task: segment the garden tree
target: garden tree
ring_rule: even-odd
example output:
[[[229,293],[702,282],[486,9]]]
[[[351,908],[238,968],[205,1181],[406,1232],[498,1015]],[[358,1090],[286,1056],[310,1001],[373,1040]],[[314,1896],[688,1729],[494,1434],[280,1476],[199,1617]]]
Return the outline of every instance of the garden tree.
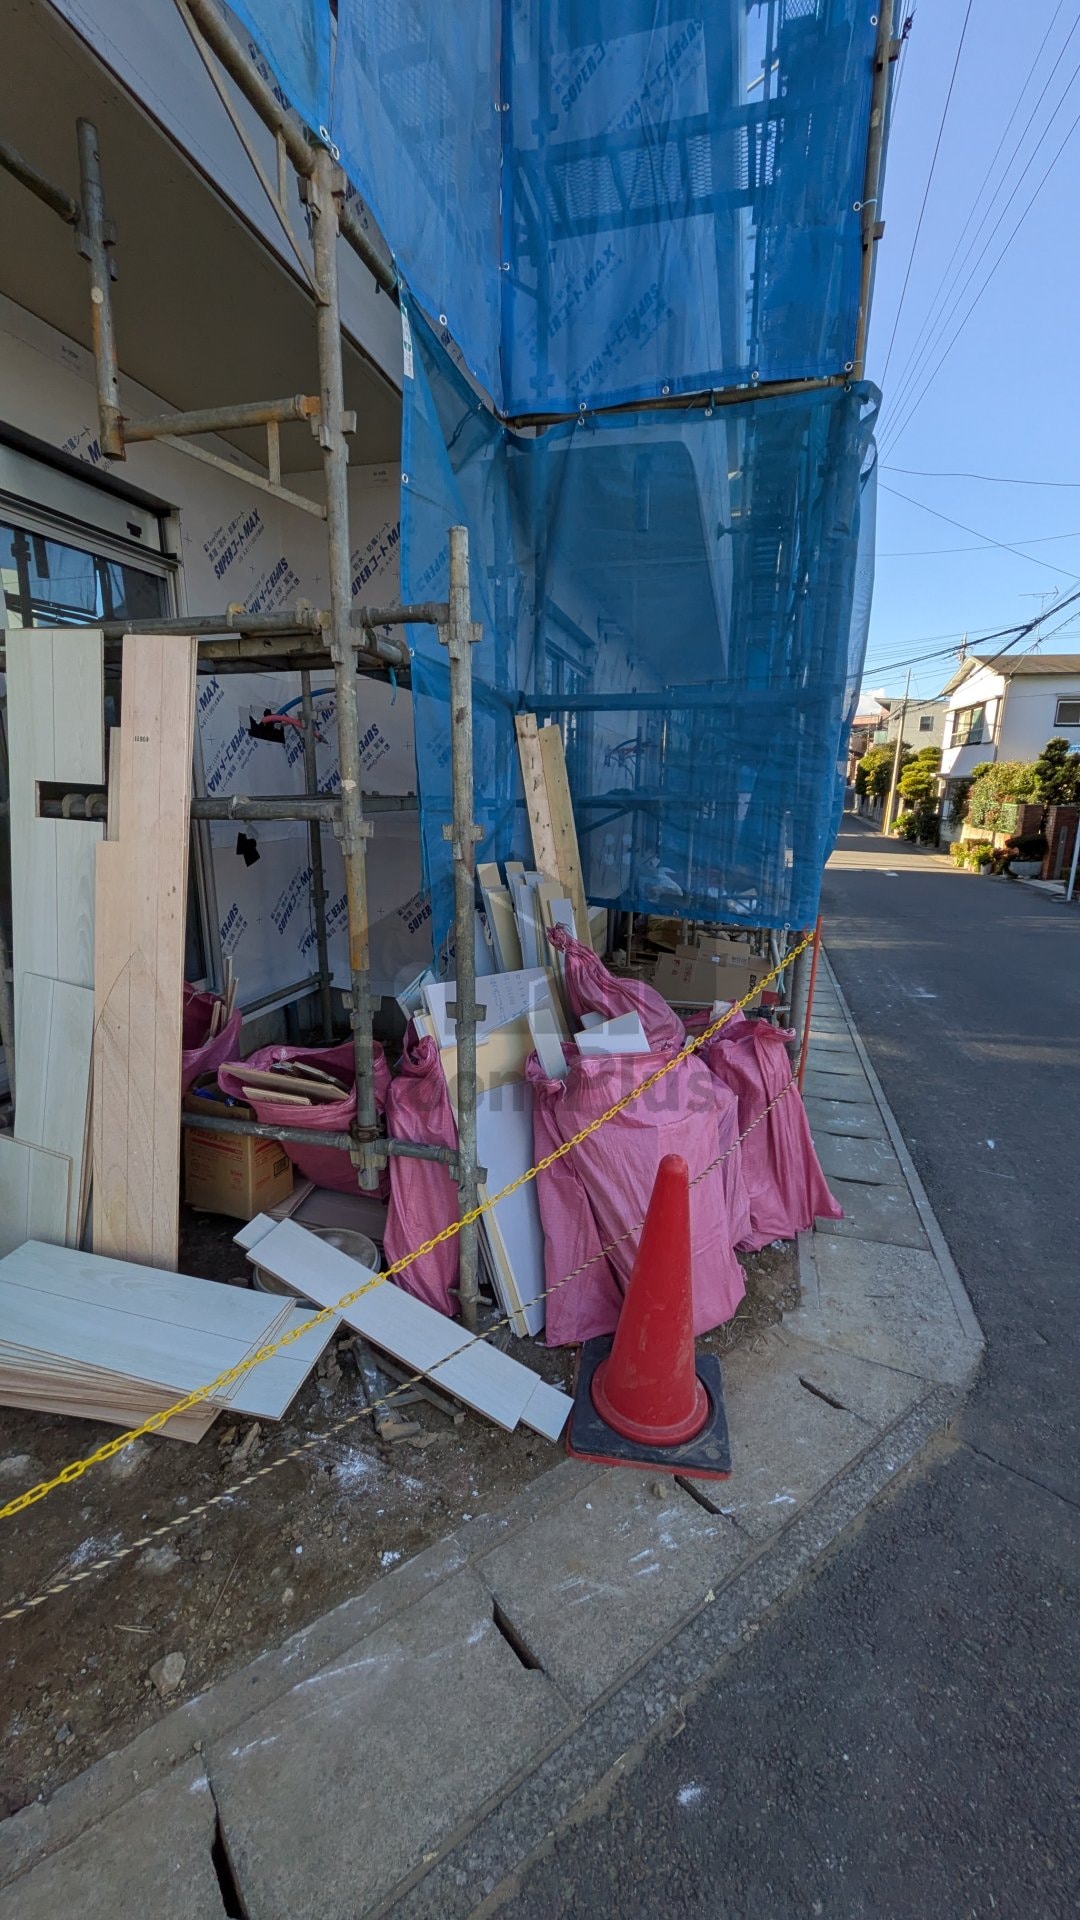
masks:
[[[996,831],[1007,825],[1002,819],[1002,809],[1013,803],[1037,798],[1037,779],[1035,763],[1015,761],[983,763],[974,770],[968,801],[967,819],[971,825]]]
[[[889,791],[895,754],[895,744],[871,747],[861,759],[856,770],[855,789],[858,794],[884,799]],[[911,751],[905,742],[901,752],[901,769],[911,758]]]
[[[933,801],[937,794],[938,775],[937,768],[926,763],[919,758],[915,758],[906,766],[899,779],[898,790],[903,799],[911,803],[919,801]]]
[[[1049,740],[1034,764],[1036,783],[1036,797],[1046,805],[1075,803],[1080,800],[1080,755],[1071,753],[1065,738],[1056,737]]]

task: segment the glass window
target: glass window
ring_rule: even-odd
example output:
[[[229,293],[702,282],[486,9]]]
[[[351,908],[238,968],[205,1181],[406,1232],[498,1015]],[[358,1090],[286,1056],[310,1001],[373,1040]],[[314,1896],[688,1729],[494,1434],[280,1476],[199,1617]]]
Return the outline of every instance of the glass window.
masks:
[[[1080,727],[1080,699],[1059,699],[1056,704],[1055,725],[1066,727]]]
[[[987,736],[985,732],[985,704],[980,704],[954,711],[952,736],[950,744],[956,746],[983,744]]]
[[[934,725],[934,715],[921,715],[919,719],[919,731],[925,733],[929,733],[933,731]]]
[[[130,564],[102,556],[19,527],[0,523],[0,583],[3,593],[3,626],[14,628],[94,625],[104,619],[133,619],[159,617],[167,613],[167,582],[162,576]]]

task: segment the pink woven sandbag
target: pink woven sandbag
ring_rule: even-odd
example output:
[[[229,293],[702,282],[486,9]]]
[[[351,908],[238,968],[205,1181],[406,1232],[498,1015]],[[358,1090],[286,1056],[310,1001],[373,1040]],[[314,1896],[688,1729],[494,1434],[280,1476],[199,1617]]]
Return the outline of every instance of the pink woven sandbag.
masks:
[[[601,1249],[600,1234],[572,1152],[536,1176],[537,1196],[545,1242],[545,1341],[550,1346],[571,1345],[612,1331],[619,1317],[624,1292]],[[526,1075],[533,1088],[534,1156],[537,1162],[563,1143],[554,1116],[564,1082],[548,1079],[534,1053],[527,1062]],[[576,1047],[563,1047],[568,1059],[576,1056]]]
[[[225,1004],[220,996],[200,990],[186,983],[183,988],[181,1089],[184,1094],[199,1076],[215,1070],[225,1061],[234,1057],[239,1044],[243,1015],[238,1008],[215,1036],[209,1038],[209,1029],[214,1007]]]
[[[396,1078],[391,1080],[385,1101],[389,1135],[405,1141],[457,1149],[457,1130],[437,1044],[431,1038],[418,1038],[410,1025]],[[390,1160],[390,1197],[383,1245],[390,1265],[458,1218],[458,1192],[445,1164],[395,1155]],[[455,1313],[459,1265],[458,1241],[455,1237],[410,1263],[395,1279],[398,1286],[449,1317]]]
[[[600,1013],[606,1020],[635,1012],[640,1016],[651,1049],[660,1053],[678,1050],[686,1039],[683,1023],[659,993],[647,982],[614,976],[593,951],[559,926],[548,934],[549,944],[564,955],[564,990],[569,1009],[579,1020],[585,1013]]]
[[[788,1039],[769,1023],[735,1016],[700,1051],[715,1080],[737,1098],[739,1130],[746,1135],[741,1148],[743,1173],[750,1198],[751,1235],[744,1244],[756,1248],[812,1228],[815,1218],[840,1219],[844,1213],[830,1192],[821,1169],[798,1088],[793,1085]]]
[[[572,1150],[566,1158],[587,1201],[601,1246],[611,1246],[606,1258],[621,1292],[628,1285],[659,1163],[668,1154],[680,1154],[689,1164],[692,1183],[718,1156],[716,1099],[707,1068],[693,1057],[673,1068],[652,1088]],[[730,1177],[718,1166],[691,1188],[694,1330],[699,1335],[731,1318],[744,1294],[744,1277],[733,1251],[735,1234],[729,1199]],[[545,1111],[553,1136],[567,1142],[665,1063],[663,1054],[576,1059],[564,1081],[535,1083],[536,1105]],[[595,1331],[612,1332],[619,1316],[612,1300],[605,1325]]]
[[[357,1192],[357,1176],[347,1150],[318,1145],[318,1133],[349,1130],[356,1113],[354,1049],[351,1040],[331,1047],[311,1048],[271,1045],[255,1051],[244,1064],[253,1069],[267,1069],[280,1063],[297,1062],[319,1067],[341,1083],[343,1090],[341,1100],[315,1101],[307,1108],[276,1100],[269,1090],[252,1090],[251,1105],[260,1123],[299,1129],[312,1133],[312,1145],[283,1139],[282,1146],[300,1172],[320,1186],[343,1192]],[[374,1044],[376,1109],[382,1114],[391,1077],[381,1045]],[[218,1084],[222,1091],[237,1098],[244,1098],[244,1074],[218,1068]],[[379,1191],[383,1199],[389,1194],[389,1179],[385,1172],[381,1175]]]

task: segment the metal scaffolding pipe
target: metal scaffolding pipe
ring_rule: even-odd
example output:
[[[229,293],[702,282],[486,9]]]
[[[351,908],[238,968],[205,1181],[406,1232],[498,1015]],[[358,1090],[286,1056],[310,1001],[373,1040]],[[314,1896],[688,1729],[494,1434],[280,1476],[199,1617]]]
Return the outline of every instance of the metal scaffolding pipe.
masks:
[[[340,801],[336,794],[251,796],[232,794],[216,798],[192,796],[189,808],[191,820],[198,822],[288,821],[293,822],[317,822],[335,827],[342,816]],[[37,810],[42,818],[107,819],[107,794],[104,788],[88,791],[82,788],[58,797],[41,794]],[[400,795],[363,794],[365,814],[395,814],[416,813],[419,803],[416,794]],[[0,799],[0,818],[9,817],[10,802]]]
[[[92,343],[95,365],[99,418],[99,442],[102,455],[115,459],[125,458],[121,421],[118,364],[111,291],[112,271],[108,251],[112,236],[106,216],[97,131],[91,122],[81,117],[76,121],[81,182],[82,220],[79,230],[79,247],[89,263]]]
[[[859,306],[854,354],[853,378],[860,381],[864,376],[876,243],[885,228],[880,216],[880,205],[891,61],[899,51],[899,44],[892,39],[893,0],[880,0],[875,46],[867,153],[861,208],[862,249]]]
[[[323,1039],[328,1042],[333,1038],[333,1015],[326,918],[326,893],[320,820],[309,816],[308,828],[311,875],[311,901],[316,934]],[[318,798],[314,706],[312,698],[310,671],[304,668],[301,672],[301,708],[304,725],[303,746],[306,797],[313,800]]]
[[[243,1119],[184,1112],[181,1117],[182,1128],[225,1133],[311,1146],[313,1137],[311,1130]],[[378,1153],[385,1157],[408,1157],[442,1163],[452,1167],[457,1157],[455,1149],[384,1138],[377,1142]],[[319,1145],[350,1153],[355,1145],[353,1137],[348,1131],[320,1131],[316,1137]]]
[[[282,106],[276,93],[252,64],[245,49],[225,21],[214,0],[182,0],[182,5],[228,74],[268,128],[283,138],[289,158],[301,177],[310,178],[315,170],[315,151],[290,111]]]
[[[310,420],[319,410],[318,398],[298,394],[264,402],[251,402],[152,416],[143,420],[123,420],[123,432],[126,443],[144,442],[168,436],[179,437],[263,427],[273,423]]]
[[[64,190],[42,174],[14,148],[0,139],[0,166],[17,180],[62,219],[67,225],[78,226],[81,216],[81,210],[78,202]]]
[[[396,301],[398,296],[398,280],[393,264],[382,256],[361,223],[352,204],[345,200],[340,211],[340,228],[343,237],[356,253],[375,280],[378,287]]]
[[[341,815],[340,832],[345,873],[351,991],[349,1012],[355,1059],[357,1114],[354,1153],[361,1190],[374,1191],[379,1181],[369,1146],[378,1138],[371,1003],[366,841],[371,829],[363,814],[359,719],[351,625],[352,598],[349,529],[348,471],[337,259],[338,201],[344,185],[329,152],[321,148],[316,155],[309,202],[312,215],[320,397],[320,442],[322,446],[329,556],[330,624],[327,636],[334,668],[339,736]]]
[[[426,602],[406,605],[399,604],[388,607],[376,608],[365,607],[353,608],[351,615],[351,623],[354,628],[368,628],[386,625],[419,624],[444,625],[449,617],[447,603]]]
[[[475,849],[478,831],[473,820],[473,728],[471,650],[475,636],[470,607],[468,530],[459,526],[449,529],[449,619],[439,635],[448,648],[450,682],[452,822],[443,830],[452,843],[454,869],[455,1001],[448,1009],[454,1019],[457,1061],[458,1190],[460,1215],[465,1216],[477,1206],[477,1019],[475,955]],[[471,1330],[477,1325],[478,1265],[478,1234],[475,1220],[462,1228],[458,1238],[460,1261],[459,1298],[464,1325]]]

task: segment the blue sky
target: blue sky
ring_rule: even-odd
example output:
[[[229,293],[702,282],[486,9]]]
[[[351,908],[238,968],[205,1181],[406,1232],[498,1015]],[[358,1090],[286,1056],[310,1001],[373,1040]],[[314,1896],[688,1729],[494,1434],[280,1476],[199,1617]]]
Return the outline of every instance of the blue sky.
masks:
[[[919,0],[900,74],[889,149],[867,371],[882,388],[876,586],[863,689],[902,692],[905,670],[890,663],[956,645],[965,630],[975,651],[981,629],[1002,628],[1047,612],[1046,651],[1080,651],[1080,605],[1054,620],[1051,596],[1080,588],[1080,274],[1077,267],[1077,191],[1080,184],[1080,125],[1071,136],[947,358],[906,424],[905,367],[914,351],[923,368],[909,391],[914,399],[962,320],[1080,109],[1080,11],[1075,0],[1032,0],[1019,11],[1004,0],[972,0],[948,110],[941,124],[969,0]],[[1009,194],[1044,132],[1045,137],[951,319],[935,318],[918,345],[944,273],[957,291],[965,283]],[[912,695],[938,693],[956,658],[947,656],[913,668]],[[941,141],[914,254],[912,248],[939,130]],[[1010,485],[927,474],[1003,475]],[[996,540],[1027,551],[1028,559],[979,541]],[[1022,479],[1074,483],[1056,487],[1011,484]],[[1025,126],[1046,83],[1049,87],[1025,135]],[[1044,35],[1048,36],[1031,80],[1025,84]],[[966,237],[960,238],[982,188],[981,199]],[[995,162],[993,156],[1015,108],[1015,116]],[[956,277],[975,230],[979,237]],[[926,507],[973,531],[949,525]]]

